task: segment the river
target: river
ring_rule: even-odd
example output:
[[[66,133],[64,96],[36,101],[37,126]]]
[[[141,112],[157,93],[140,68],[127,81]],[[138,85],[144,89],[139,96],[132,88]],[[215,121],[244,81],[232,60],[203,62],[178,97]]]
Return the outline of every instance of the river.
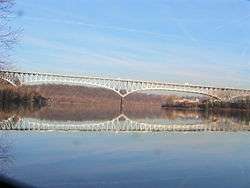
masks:
[[[141,113],[115,114],[102,116],[78,118],[63,117],[59,118],[55,115],[40,113],[3,113],[0,125],[0,172],[2,176],[36,187],[155,187],[224,187],[229,188],[242,187],[250,187],[250,133],[249,114],[236,113],[212,114],[194,111],[166,110],[159,113]]]

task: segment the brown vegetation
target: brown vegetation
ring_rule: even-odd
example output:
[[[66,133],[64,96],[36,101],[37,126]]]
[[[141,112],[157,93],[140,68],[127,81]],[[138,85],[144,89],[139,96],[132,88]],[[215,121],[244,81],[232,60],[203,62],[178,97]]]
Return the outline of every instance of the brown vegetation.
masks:
[[[250,111],[250,97],[247,97],[243,98],[229,102],[217,101],[212,101],[206,100],[208,101],[204,101],[198,105],[202,109],[207,109],[215,111],[220,111],[221,109],[228,110],[235,110]]]
[[[28,109],[38,108],[45,105],[46,103],[46,99],[39,94],[39,93],[32,89],[27,87],[17,87],[19,88],[12,87],[6,84],[2,81],[0,89],[0,105],[3,109],[10,110],[15,110],[19,108],[30,108]]]
[[[115,93],[109,90],[98,88],[94,88],[78,86],[54,85],[35,85],[31,86],[23,86],[16,89],[10,86],[6,87],[5,94],[0,94],[0,101],[11,101],[18,106],[29,106],[29,108],[36,108],[33,106],[42,106],[45,100],[44,98],[48,99],[47,106],[43,108],[38,112],[33,114],[34,117],[46,118],[58,120],[72,120],[111,119],[115,117],[119,114],[121,109],[120,102],[121,98]],[[205,98],[189,97],[183,97],[172,95],[168,96],[140,93],[136,93],[129,95],[124,99],[123,98],[122,113],[123,113],[129,116],[138,118],[146,115],[152,117],[161,114],[170,118],[175,116],[170,112],[166,113],[162,111],[161,106],[171,109],[207,110],[207,106],[204,105],[208,102]],[[216,112],[215,107],[212,111]]]
[[[229,110],[235,110],[250,111],[250,97],[247,97],[240,99],[232,101],[225,101],[227,102],[221,101],[215,101],[204,98],[187,97],[170,96],[166,97],[164,102],[161,107],[168,108],[175,108],[192,109],[207,110],[214,111]]]
[[[49,100],[49,104],[56,106],[60,104],[72,104],[84,107],[89,109],[98,110],[98,109],[115,110],[119,111],[120,107],[120,103],[121,97],[112,91],[106,89],[77,86],[53,85],[41,85],[37,86],[28,86],[35,90],[43,96]],[[136,93],[127,96],[123,101],[123,105],[124,109],[129,111],[131,109],[139,111],[144,108],[151,108],[155,107],[160,108],[162,101],[162,97],[159,95],[149,95],[140,93]]]
[[[199,105],[203,99],[199,98],[191,97],[182,97],[174,95],[169,95],[171,96],[166,96],[165,99],[164,103],[160,106],[167,108],[184,108],[199,109]]]
[[[37,116],[42,117],[49,117],[55,119],[75,120],[90,119],[111,119],[119,115],[121,109],[120,102],[121,98],[117,94],[112,91],[106,89],[77,86],[53,85],[41,85],[37,86],[27,86],[33,89],[39,93],[44,97],[48,99],[48,106],[42,109]],[[130,114],[144,114],[146,109],[148,114],[161,110],[161,96],[155,95],[150,95],[144,94],[137,93],[127,96],[123,101],[123,113]]]

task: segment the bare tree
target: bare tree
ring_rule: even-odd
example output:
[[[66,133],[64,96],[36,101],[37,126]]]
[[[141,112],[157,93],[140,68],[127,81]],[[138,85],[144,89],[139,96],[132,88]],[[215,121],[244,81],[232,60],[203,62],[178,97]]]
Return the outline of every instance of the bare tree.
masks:
[[[10,65],[9,61],[8,63],[9,51],[13,46],[16,43],[18,30],[13,28],[10,24],[10,20],[12,19],[13,11],[13,7],[15,3],[15,0],[0,0],[0,69],[5,69]]]

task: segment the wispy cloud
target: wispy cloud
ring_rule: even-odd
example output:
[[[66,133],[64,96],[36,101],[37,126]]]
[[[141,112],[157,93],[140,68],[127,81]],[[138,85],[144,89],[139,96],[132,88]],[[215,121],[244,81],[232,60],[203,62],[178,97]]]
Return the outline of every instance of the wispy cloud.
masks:
[[[237,20],[226,21],[225,20],[223,24],[219,25],[216,27],[215,26],[215,31],[218,31],[223,29],[228,26],[237,25],[241,25],[246,22],[247,22],[250,17],[250,14],[248,14],[248,15],[242,18],[237,19]]]
[[[148,2],[132,3],[132,4],[113,1],[108,1],[100,8],[100,1],[79,1],[80,7],[76,7],[76,2],[72,2],[72,7],[67,7],[68,1],[58,3],[47,0],[32,4],[26,0],[16,3],[24,7],[24,14],[20,20],[25,26],[25,30],[22,47],[19,51],[20,62],[28,66],[29,59],[35,60],[34,67],[39,64],[41,68],[45,67],[53,69],[57,64],[59,69],[75,67],[71,69],[76,71],[88,69],[101,73],[119,74],[132,77],[153,78],[157,79],[195,82],[226,83],[238,83],[240,79],[245,86],[250,82],[245,80],[250,76],[242,70],[248,70],[249,44],[249,38],[235,32],[245,24],[247,29],[241,33],[245,34],[249,29],[249,16],[241,16],[248,14],[239,12],[242,6],[239,6],[234,16],[229,15],[231,7],[224,3],[218,9],[213,2],[204,2],[192,1],[184,6],[180,7],[180,2],[166,3],[170,6],[159,5],[165,2],[160,0],[152,4]],[[224,32],[223,28],[227,28],[227,32]],[[230,26],[237,25],[236,29]],[[217,31],[214,30],[217,24]],[[239,4],[233,2],[235,6]]]
[[[155,37],[169,39],[180,39],[184,38],[178,35],[164,34],[148,31],[131,28],[121,27],[116,26],[104,25],[89,23],[81,21],[71,20],[65,20],[50,18],[44,18],[32,17],[24,16],[24,20],[25,19],[32,21],[36,21],[51,22],[62,24],[67,24],[83,26],[92,28],[101,29],[112,30],[119,31],[123,31],[127,32],[140,34],[153,36]]]

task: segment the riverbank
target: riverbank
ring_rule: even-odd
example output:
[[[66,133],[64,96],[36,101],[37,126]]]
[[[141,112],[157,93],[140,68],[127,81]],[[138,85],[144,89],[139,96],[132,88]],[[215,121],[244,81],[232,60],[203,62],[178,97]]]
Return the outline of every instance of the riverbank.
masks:
[[[215,112],[226,111],[250,111],[250,97],[247,97],[240,99],[232,101],[220,101],[216,100],[216,101],[208,99],[195,97],[189,97],[189,98],[174,96],[168,96],[161,106],[163,108],[169,109],[170,108],[182,109],[201,110],[206,110]]]
[[[15,110],[19,108],[27,108],[31,109],[35,108],[39,108],[46,105],[47,101],[46,99],[37,92],[34,90],[30,89],[26,87],[15,88],[11,87],[2,87],[4,88],[0,88],[0,106],[3,108],[11,110]]]
[[[0,105],[10,108],[25,107],[41,106],[50,105],[61,108],[61,106],[79,106],[82,108],[91,109],[91,111],[98,111],[98,109],[104,109],[111,112],[118,111],[122,108],[123,112],[137,111],[139,113],[145,109],[155,109],[159,108],[172,109],[203,110],[218,111],[231,111],[235,110],[246,111],[250,111],[250,100],[240,100],[233,102],[228,102],[210,101],[207,97],[199,96],[184,96],[156,94],[136,93],[129,95],[123,99],[121,106],[121,97],[115,93],[106,89],[89,87],[77,86],[55,85],[42,85],[22,86],[17,88],[4,85],[5,86],[0,88]]]

